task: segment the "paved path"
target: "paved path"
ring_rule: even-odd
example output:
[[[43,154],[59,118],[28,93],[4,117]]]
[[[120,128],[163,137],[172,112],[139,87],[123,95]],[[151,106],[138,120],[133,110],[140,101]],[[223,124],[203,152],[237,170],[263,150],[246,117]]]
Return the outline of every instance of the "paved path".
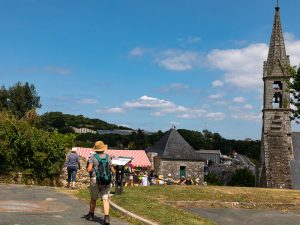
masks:
[[[212,220],[221,225],[300,225],[300,211],[296,211],[284,212],[272,210],[265,210],[243,209],[223,209],[225,208],[219,209],[202,209],[196,208],[198,209],[189,209],[188,211],[207,218]]]
[[[81,200],[73,198],[66,194],[56,191],[57,189],[49,187],[32,186],[14,185],[0,184],[0,225],[86,225],[103,224],[103,216],[100,212],[96,212],[96,217],[94,222],[88,221],[81,217],[88,212],[88,207],[87,203]],[[129,224],[117,219],[111,217],[111,225],[125,225]]]

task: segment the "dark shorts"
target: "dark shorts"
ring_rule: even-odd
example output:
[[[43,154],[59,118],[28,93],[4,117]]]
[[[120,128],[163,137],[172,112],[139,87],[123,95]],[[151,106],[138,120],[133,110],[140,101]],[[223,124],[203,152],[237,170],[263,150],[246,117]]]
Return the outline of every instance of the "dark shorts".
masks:
[[[68,182],[72,181],[74,182],[76,181],[77,167],[75,166],[69,166],[67,167],[68,175]]]

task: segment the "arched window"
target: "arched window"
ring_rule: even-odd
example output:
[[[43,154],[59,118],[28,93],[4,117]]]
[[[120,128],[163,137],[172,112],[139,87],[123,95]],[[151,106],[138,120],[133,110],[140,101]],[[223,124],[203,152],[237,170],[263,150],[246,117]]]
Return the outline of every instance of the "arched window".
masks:
[[[275,108],[282,108],[282,82],[280,81],[274,81],[273,86],[273,96],[272,107]]]

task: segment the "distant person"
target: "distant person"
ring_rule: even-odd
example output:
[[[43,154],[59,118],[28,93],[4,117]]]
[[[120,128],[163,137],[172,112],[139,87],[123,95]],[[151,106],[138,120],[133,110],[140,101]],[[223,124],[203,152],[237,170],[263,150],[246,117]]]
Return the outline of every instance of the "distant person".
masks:
[[[145,171],[141,181],[141,184],[139,185],[144,186],[149,186],[149,183],[147,171]]]
[[[193,181],[191,177],[191,175],[188,175],[186,180],[185,181],[185,185],[193,185]]]
[[[157,181],[156,180],[157,184],[158,185],[165,185],[165,181],[163,175],[159,175]]]
[[[176,183],[176,182],[172,177],[171,173],[169,173],[167,178],[165,180],[167,185],[172,185]]]
[[[76,149],[74,148],[72,148],[71,153],[70,152],[67,156],[66,163],[68,175],[67,181],[68,181],[67,187],[69,188],[70,187],[70,183],[72,180],[72,189],[76,189],[75,188],[76,179],[77,169],[80,169],[80,163],[78,154],[76,153]]]
[[[90,194],[91,196],[89,213],[85,216],[87,220],[92,221],[94,217],[94,213],[96,205],[96,201],[99,195],[100,194],[103,201],[104,225],[110,225],[109,209],[110,205],[109,200],[109,195],[111,187],[112,179],[112,173],[115,173],[114,167],[112,166],[111,161],[109,155],[104,153],[105,150],[107,150],[107,146],[101,141],[97,141],[94,146],[95,154],[90,156],[89,163],[87,170],[90,175]],[[110,181],[106,180],[101,183],[103,179],[110,176]],[[103,174],[107,174],[104,177]]]

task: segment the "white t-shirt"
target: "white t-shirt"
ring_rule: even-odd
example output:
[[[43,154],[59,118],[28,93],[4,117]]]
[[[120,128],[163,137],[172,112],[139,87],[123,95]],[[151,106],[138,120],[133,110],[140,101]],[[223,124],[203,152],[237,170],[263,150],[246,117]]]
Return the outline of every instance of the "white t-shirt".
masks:
[[[143,175],[145,176],[142,177],[141,186],[148,186],[149,185],[148,176]]]

